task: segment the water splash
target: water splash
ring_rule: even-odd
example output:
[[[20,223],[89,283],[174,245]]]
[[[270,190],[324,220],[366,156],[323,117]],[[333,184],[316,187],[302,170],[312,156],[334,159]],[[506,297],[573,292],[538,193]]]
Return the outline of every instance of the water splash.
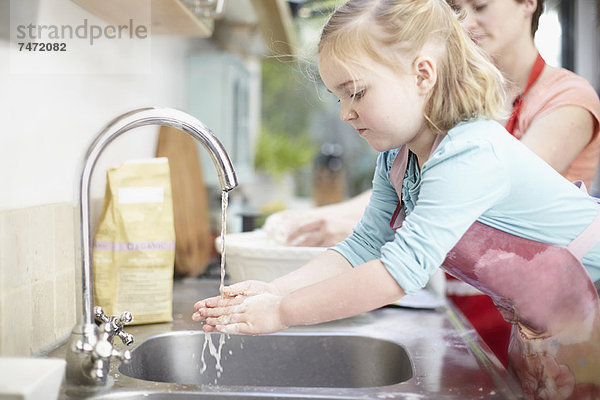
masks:
[[[203,373],[207,370],[207,364],[205,360],[205,351],[207,347],[210,355],[214,358],[216,363],[215,368],[217,373],[217,377],[220,377],[223,371],[223,368],[221,362],[222,354],[222,350],[225,343],[225,334],[219,334],[219,338],[218,347],[213,343],[211,334],[207,332],[204,332],[205,339],[203,344],[201,356],[201,360],[202,366],[200,372]]]
[[[207,343],[209,339],[209,335],[210,336],[208,332],[204,332],[205,338],[202,349],[201,353],[201,357],[202,367],[200,371],[202,375],[205,372],[207,368],[207,366],[204,355],[205,354],[205,350],[207,346]]]

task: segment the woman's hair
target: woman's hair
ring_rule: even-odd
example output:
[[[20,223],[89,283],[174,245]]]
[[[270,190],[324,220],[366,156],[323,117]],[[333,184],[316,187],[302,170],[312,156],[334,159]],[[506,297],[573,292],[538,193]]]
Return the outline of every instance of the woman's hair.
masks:
[[[537,6],[532,16],[531,27],[531,33],[532,37],[534,36],[538,28],[539,24],[539,19],[544,9],[544,0],[537,0]],[[514,0],[519,3],[523,3],[527,0]]]
[[[444,133],[460,122],[473,118],[501,119],[506,117],[504,82],[502,75],[489,59],[467,35],[450,6],[443,0],[351,0],[337,8],[323,28],[319,44],[319,55],[327,54],[351,73],[354,66],[361,65],[361,61],[366,57],[396,70],[410,64],[424,47],[436,49],[432,53],[437,61],[437,80],[425,103],[424,116],[430,128],[439,133]]]

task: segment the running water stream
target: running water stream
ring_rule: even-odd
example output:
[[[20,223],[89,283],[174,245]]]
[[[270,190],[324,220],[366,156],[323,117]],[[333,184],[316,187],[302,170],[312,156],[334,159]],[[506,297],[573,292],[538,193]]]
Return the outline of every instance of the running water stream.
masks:
[[[226,229],[226,213],[228,205],[228,191],[222,191],[221,212],[221,258],[220,263],[221,273],[220,277],[221,277],[219,289],[219,293],[222,298],[225,297],[223,293],[225,277],[225,271],[226,249],[225,243]],[[225,342],[225,335],[220,333],[218,347],[213,344],[211,334],[205,331],[205,339],[201,356],[202,367],[200,372],[203,374],[207,367],[204,357],[205,350],[208,346],[209,353],[215,358],[216,363],[217,377],[220,377],[223,370],[221,362],[222,349]]]
[[[220,262],[221,270],[221,280],[219,290],[221,297],[224,297],[223,292],[224,287],[225,271],[226,248],[225,246],[226,224],[226,213],[228,205],[228,191],[222,191],[221,212],[221,258]]]

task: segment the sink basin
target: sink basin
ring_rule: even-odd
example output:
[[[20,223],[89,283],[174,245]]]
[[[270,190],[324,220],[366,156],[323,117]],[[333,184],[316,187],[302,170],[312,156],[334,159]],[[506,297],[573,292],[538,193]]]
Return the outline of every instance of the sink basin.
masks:
[[[132,349],[133,358],[128,365],[112,361],[109,373],[109,386],[91,390],[62,384],[59,400],[187,400],[198,399],[231,400],[349,400],[382,399],[392,400],[443,399],[477,400],[482,398],[500,400],[517,400],[523,397],[519,385],[494,356],[464,318],[451,307],[433,310],[422,310],[399,307],[385,307],[354,317],[312,326],[293,327],[281,333],[261,336],[245,336],[208,334],[216,354],[223,336],[219,368],[198,323],[192,320],[192,305],[197,299],[218,295],[219,280],[189,279],[175,282],[173,293],[173,322],[131,326],[126,329],[137,339]],[[68,342],[48,353],[50,357],[64,358],[69,348]],[[117,343],[118,349],[126,349],[125,345]]]
[[[181,392],[154,393],[142,392],[133,392],[131,393],[124,393],[110,394],[98,397],[94,397],[94,400],[200,400],[204,399],[227,400],[305,400],[308,398],[311,400],[335,400],[352,399],[338,396],[332,397],[315,397],[313,396],[307,397],[260,393],[219,393],[213,392],[203,393],[195,392],[191,393]]]
[[[176,331],[150,337],[133,350],[131,363],[120,365],[119,370],[123,375],[148,381],[201,385],[238,386],[353,388],[386,386],[406,381],[413,376],[413,370],[409,356],[403,347],[393,342],[365,336],[336,334],[286,333],[258,336],[207,334],[201,331]],[[220,353],[220,364],[210,351],[211,345],[214,353],[219,350],[220,340],[224,340]]]

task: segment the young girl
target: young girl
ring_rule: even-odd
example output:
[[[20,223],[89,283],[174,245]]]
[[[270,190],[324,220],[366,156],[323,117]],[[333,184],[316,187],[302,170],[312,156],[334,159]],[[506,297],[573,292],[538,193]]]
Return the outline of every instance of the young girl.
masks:
[[[297,270],[270,283],[243,282],[224,289],[224,295],[196,302],[194,320],[205,319],[204,331],[253,334],[275,332],[293,325],[313,324],[355,315],[381,307],[423,287],[439,266],[489,295],[513,327],[509,361],[528,398],[579,398],[585,393],[596,399],[600,394],[600,303],[593,281],[600,280],[600,206],[531,152],[493,119],[501,119],[503,112],[503,77],[467,36],[445,0],[351,0],[337,10],[323,28],[319,49],[319,70],[324,84],[340,99],[340,118],[350,123],[373,148],[380,152],[373,182],[373,193],[364,214],[350,237]]]

